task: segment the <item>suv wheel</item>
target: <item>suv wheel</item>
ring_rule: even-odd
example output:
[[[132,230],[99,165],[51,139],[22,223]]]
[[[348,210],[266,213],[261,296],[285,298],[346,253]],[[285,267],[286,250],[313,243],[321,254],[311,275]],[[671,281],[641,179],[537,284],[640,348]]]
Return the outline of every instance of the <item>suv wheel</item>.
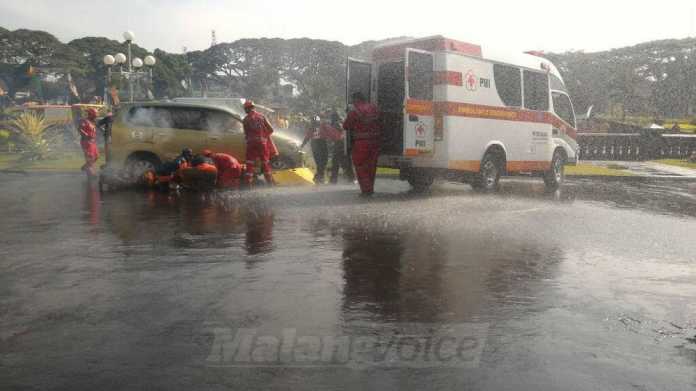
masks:
[[[126,163],[126,172],[130,177],[135,178],[142,176],[146,171],[154,170],[161,164],[160,159],[153,155],[135,155],[130,157],[129,157]]]

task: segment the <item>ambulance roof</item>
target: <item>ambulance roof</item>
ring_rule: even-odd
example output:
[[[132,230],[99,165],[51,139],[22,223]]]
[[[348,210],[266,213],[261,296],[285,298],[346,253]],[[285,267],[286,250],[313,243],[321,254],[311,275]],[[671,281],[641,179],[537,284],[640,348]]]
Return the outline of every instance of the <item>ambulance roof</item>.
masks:
[[[403,49],[408,48],[420,49],[430,51],[445,51],[458,53],[474,57],[478,57],[483,59],[517,66],[532,69],[542,70],[542,64],[547,67],[550,73],[557,77],[562,81],[563,80],[558,70],[552,62],[543,57],[521,52],[515,52],[508,50],[499,50],[487,46],[483,47],[478,45],[451,39],[439,35],[415,39],[401,39],[388,41],[376,46],[373,51],[373,58],[376,60],[381,60],[393,58],[396,55],[403,57]]]

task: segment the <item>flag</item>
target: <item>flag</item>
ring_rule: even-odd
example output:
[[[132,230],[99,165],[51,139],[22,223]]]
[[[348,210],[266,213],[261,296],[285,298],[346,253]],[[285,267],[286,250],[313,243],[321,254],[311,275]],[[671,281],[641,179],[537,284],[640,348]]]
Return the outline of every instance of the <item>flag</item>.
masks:
[[[72,96],[79,99],[79,94],[77,90],[77,88],[74,82],[70,73],[69,72],[67,76],[68,80],[68,85],[69,91],[71,95]]]
[[[112,106],[119,106],[120,104],[119,93],[117,88],[115,87],[111,87],[110,92]]]

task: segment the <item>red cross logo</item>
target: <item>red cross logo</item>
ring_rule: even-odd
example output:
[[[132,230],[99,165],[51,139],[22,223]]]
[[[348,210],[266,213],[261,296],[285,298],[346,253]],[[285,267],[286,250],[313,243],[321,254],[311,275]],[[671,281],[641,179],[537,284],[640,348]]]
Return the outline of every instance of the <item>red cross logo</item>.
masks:
[[[474,91],[477,89],[478,79],[471,69],[465,76],[466,88],[470,91]]]

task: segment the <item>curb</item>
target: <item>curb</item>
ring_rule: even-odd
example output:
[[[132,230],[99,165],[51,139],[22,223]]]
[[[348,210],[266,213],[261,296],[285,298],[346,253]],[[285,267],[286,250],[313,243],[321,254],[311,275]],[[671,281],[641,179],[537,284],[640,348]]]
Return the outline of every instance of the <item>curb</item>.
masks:
[[[667,181],[692,181],[696,182],[696,177],[680,176],[646,176],[634,175],[630,176],[626,175],[619,176],[601,175],[566,175],[567,180],[579,179],[588,180],[618,181],[635,182]],[[375,177],[385,179],[399,179],[399,174],[377,174]],[[501,177],[504,178],[515,178],[514,176],[512,177]]]
[[[85,175],[80,171],[71,171],[37,170],[31,170],[9,169],[0,169],[0,174],[19,174],[27,176],[37,175]]]
[[[639,182],[648,182],[671,181],[692,181],[696,182],[696,177],[682,176],[673,176],[669,175],[663,176],[642,176],[638,175],[632,176],[615,176],[593,175],[567,175],[565,179],[596,179],[608,181],[616,181]]]

